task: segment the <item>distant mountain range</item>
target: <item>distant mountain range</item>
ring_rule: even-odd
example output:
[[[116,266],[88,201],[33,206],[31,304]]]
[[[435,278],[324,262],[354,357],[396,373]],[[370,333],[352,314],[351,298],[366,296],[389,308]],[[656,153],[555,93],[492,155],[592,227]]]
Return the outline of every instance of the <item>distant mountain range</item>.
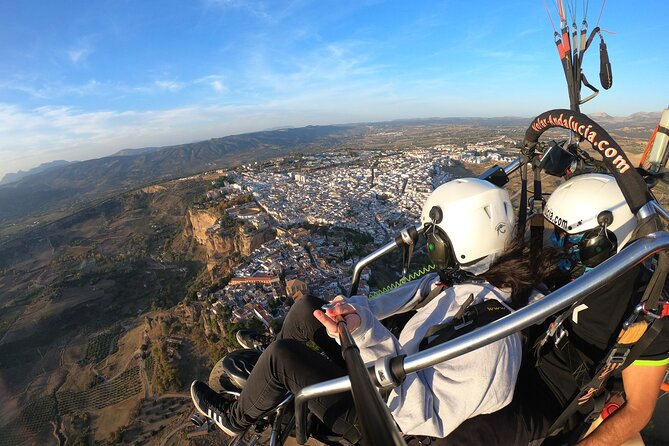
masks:
[[[0,227],[8,224],[32,221],[49,214],[66,215],[88,202],[106,197],[111,194],[135,188],[155,182],[186,176],[199,172],[221,168],[228,168],[242,163],[282,156],[300,151],[308,151],[355,145],[359,138],[379,130],[399,129],[403,126],[430,126],[445,125],[468,126],[511,126],[520,128],[529,124],[530,118],[510,117],[495,118],[440,118],[396,120],[391,122],[287,128],[216,138],[200,142],[163,147],[154,147],[121,150],[111,156],[79,162],[56,161],[43,164],[26,172],[7,174],[0,183]],[[623,118],[613,118],[603,113],[590,115],[609,129],[639,126],[654,128],[660,117],[658,113],[639,113]]]
[[[15,173],[7,173],[0,181],[0,185],[9,183],[17,181],[27,176],[43,172],[49,169],[66,165],[70,164],[73,162],[62,160],[55,160],[55,161],[44,163],[34,168],[24,171],[20,170]]]
[[[35,217],[52,212],[68,213],[85,202],[105,197],[113,193],[172,178],[176,178],[203,171],[229,167],[247,162],[270,158],[316,147],[331,147],[333,142],[367,131],[364,126],[317,126],[252,133],[212,139],[207,141],[165,147],[121,151],[113,156],[78,162],[26,172],[15,181],[0,186],[0,226],[18,221],[27,217]]]
[[[600,113],[594,113],[588,114],[591,118],[610,130],[623,126],[644,127],[654,128],[658,123],[661,116],[661,112],[643,112],[635,113],[631,115],[623,117],[615,117],[611,116],[606,113],[598,112]]]

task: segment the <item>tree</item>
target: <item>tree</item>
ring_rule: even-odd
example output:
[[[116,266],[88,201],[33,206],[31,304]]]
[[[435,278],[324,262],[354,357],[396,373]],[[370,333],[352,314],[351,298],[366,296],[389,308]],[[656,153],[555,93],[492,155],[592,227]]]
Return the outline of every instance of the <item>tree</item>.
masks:
[[[164,349],[164,345],[155,345],[152,350],[152,354],[154,361],[154,368],[152,380],[152,385],[160,392],[164,392],[168,390],[178,390],[181,386],[180,380],[174,367],[169,362],[166,357]]]

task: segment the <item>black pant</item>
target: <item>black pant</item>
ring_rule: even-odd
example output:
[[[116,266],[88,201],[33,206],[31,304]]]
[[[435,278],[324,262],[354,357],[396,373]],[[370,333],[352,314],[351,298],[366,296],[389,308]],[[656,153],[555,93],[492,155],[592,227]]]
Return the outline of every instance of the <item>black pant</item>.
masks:
[[[440,442],[428,443],[434,446],[461,446],[470,445],[493,446],[533,446],[542,444],[547,438],[551,425],[560,413],[561,409],[551,396],[550,392],[540,378],[534,369],[527,369],[533,365],[524,364],[526,368],[522,370],[519,376],[512,403],[499,411],[474,417],[464,421],[460,426]]]
[[[274,342],[263,352],[251,373],[240,396],[231,411],[231,422],[239,428],[246,428],[284,399],[287,392],[297,393],[306,386],[346,375],[340,347],[333,339],[328,336],[322,324],[315,319],[312,312],[327,302],[312,296],[307,296],[296,301],[289,311],[281,331]],[[337,394],[313,399],[308,402],[309,410],[334,432],[347,438],[356,438],[360,435],[355,425],[356,417],[352,397],[349,391]],[[305,344],[311,340],[328,355],[329,359],[310,348]]]

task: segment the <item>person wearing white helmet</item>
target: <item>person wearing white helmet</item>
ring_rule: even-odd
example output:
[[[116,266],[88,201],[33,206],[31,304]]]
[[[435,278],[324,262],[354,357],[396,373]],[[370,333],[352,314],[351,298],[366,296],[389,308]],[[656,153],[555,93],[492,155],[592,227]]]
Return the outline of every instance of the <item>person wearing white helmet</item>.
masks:
[[[538,444],[553,433],[562,436],[555,444],[572,444],[577,442],[586,416],[602,410],[603,405],[597,405],[594,398],[580,405],[572,402],[590,388],[589,384],[605,365],[624,323],[640,300],[650,275],[642,264],[601,287],[555,319],[549,319],[538,331],[537,342],[532,341],[534,357],[520,373],[513,403],[503,410],[485,417],[475,425],[465,422],[452,437],[467,438],[473,432],[477,435],[488,435],[490,445],[519,445]],[[575,279],[619,252],[623,255],[625,247],[632,239],[637,222],[614,178],[603,174],[585,174],[571,178],[557,187],[546,202],[543,217],[555,226],[551,235],[551,244],[563,250],[564,256],[558,266]],[[669,364],[669,333],[663,329],[634,362],[621,371],[626,403],[604,422],[578,445],[619,445],[640,432],[652,416],[659,389]],[[577,407],[576,412],[565,412],[568,407]],[[613,412],[610,408],[602,413]]]
[[[561,266],[578,274],[589,268],[593,268],[623,248],[631,238],[636,225],[636,220],[614,178],[603,174],[584,174],[573,178],[558,186],[549,198],[544,209],[544,218],[555,225],[550,239],[555,246],[566,250],[568,257]]]
[[[313,319],[331,338],[338,339],[337,320],[345,321],[366,363],[389,355],[412,354],[442,341],[444,331],[430,329],[446,326],[452,328],[471,308],[508,313],[526,302],[539,278],[534,276],[547,262],[532,262],[522,244],[513,244],[515,219],[508,193],[488,182],[476,179],[458,179],[440,186],[431,194],[423,207],[421,220],[426,229],[428,256],[441,269],[439,274],[429,274],[369,301],[366,296],[338,297],[322,310],[318,308],[324,302],[314,297],[298,301],[291,309],[280,335],[260,356],[237,401],[228,404],[204,384],[196,381],[190,389],[197,409],[230,435],[242,431],[283,398],[287,390],[296,393],[305,386],[347,374],[344,367],[310,349],[304,342],[308,336],[291,338],[285,335],[299,325],[303,327],[311,323],[293,315],[313,311]],[[416,436],[445,437],[467,418],[499,410],[511,401],[517,372],[520,366],[522,344],[517,333],[470,353],[408,376],[401,385],[390,392],[387,403],[395,420],[404,434]],[[329,428],[353,443],[359,438],[354,405],[349,392],[310,400],[309,409]],[[410,317],[397,337],[379,321],[398,313],[408,313]],[[294,331],[304,333],[318,333],[312,327]],[[327,352],[330,359],[337,353]]]
[[[564,320],[557,331],[564,334],[562,343],[550,338],[540,349],[537,370],[545,389],[550,389],[543,402],[563,410],[606,359],[624,322],[641,297],[649,279],[649,274],[643,264],[608,284],[599,291],[586,297]],[[603,174],[584,174],[570,179],[558,187],[546,202],[544,217],[554,225],[553,243],[563,248],[569,258],[565,265],[575,277],[598,265],[615,254],[622,251],[632,238],[637,222],[614,178]],[[641,430],[649,420],[654,410],[658,389],[665,375],[669,361],[669,333],[664,329],[634,362],[623,370],[622,375],[627,402],[617,414],[604,422],[583,444],[620,444]]]
[[[422,209],[421,218],[422,223],[427,226],[428,254],[432,261],[442,269],[457,268],[472,272],[484,272],[497,257],[507,246],[513,237],[515,222],[514,212],[507,192],[486,181],[477,179],[456,179],[437,188],[427,199]]]

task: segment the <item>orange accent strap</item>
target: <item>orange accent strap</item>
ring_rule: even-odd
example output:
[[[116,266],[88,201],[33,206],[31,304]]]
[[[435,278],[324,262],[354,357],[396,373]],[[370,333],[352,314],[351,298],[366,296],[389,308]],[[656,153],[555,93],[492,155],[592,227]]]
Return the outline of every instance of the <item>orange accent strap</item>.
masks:
[[[658,125],[652,134],[648,142],[645,150],[640,161],[640,163],[639,167],[643,167],[643,165],[651,149],[656,136],[658,132],[660,126]]]

